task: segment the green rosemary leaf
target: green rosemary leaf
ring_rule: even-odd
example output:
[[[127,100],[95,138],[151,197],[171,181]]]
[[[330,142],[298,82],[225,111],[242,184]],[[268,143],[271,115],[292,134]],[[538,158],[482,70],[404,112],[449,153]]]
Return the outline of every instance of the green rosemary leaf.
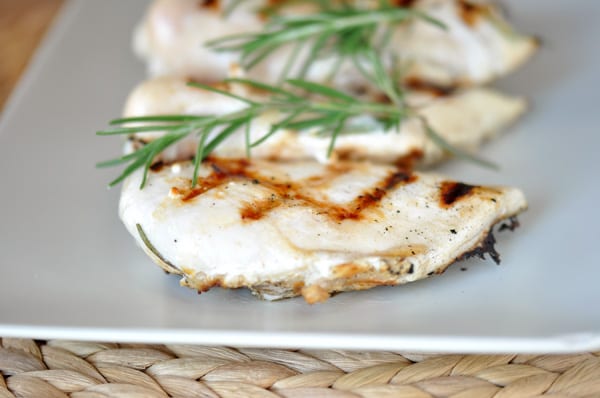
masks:
[[[272,125],[268,133],[263,136],[255,142],[251,143],[250,147],[256,147],[264,142],[274,134],[278,131],[284,128],[292,121],[300,115],[306,111],[306,107],[301,107],[290,114],[281,121]]]
[[[240,126],[252,119],[252,113],[246,116],[238,119],[234,121],[225,128],[205,146],[205,154],[209,154],[221,143],[235,132],[237,131]]]
[[[194,169],[192,179],[192,187],[196,186],[198,178],[199,168],[202,162],[206,156],[206,141],[210,133],[213,126],[209,125],[202,129],[200,133],[200,140],[197,147],[196,154],[194,161]]]
[[[291,122],[286,125],[287,129],[301,131],[330,125],[334,123],[338,118],[338,116],[334,114],[327,114],[327,116],[311,118],[304,119],[297,121]]]
[[[252,122],[251,118],[246,122],[244,131],[245,139],[246,158],[251,158],[251,143],[250,130]]]
[[[312,44],[310,51],[303,63],[298,74],[298,79],[304,79],[306,76],[312,63],[319,57],[321,52],[325,48],[327,43],[332,37],[331,32],[325,32],[316,38]]]
[[[109,183],[109,186],[112,187],[118,184],[138,169],[145,165],[145,157],[137,156],[134,161],[127,166],[124,170],[121,175],[120,175],[115,179]]]
[[[279,48],[278,46],[272,45],[259,50],[253,51],[243,52],[241,57],[241,61],[245,68],[249,70],[261,62]]]
[[[203,120],[207,118],[206,116],[184,115],[152,115],[154,116],[149,116],[131,117],[115,119],[109,122],[110,125],[119,125],[132,123],[157,122],[184,122],[199,121]]]
[[[295,44],[291,54],[289,55],[284,67],[279,78],[279,82],[280,84],[285,81],[288,76],[298,57],[302,48],[305,44],[306,40],[301,40],[303,41],[299,41]]]
[[[181,128],[180,124],[176,125],[172,124],[173,125],[155,125],[132,127],[122,128],[118,128],[107,130],[98,131],[96,134],[101,136],[112,135],[126,135],[135,133],[148,132],[157,132],[171,130],[177,130]]]
[[[223,13],[224,16],[227,17],[242,3],[246,0],[231,0],[231,2],[224,8]]]
[[[134,172],[140,168],[144,167],[144,173],[146,173],[154,157],[165,149],[189,134],[189,132],[184,127],[181,131],[174,133],[167,134],[145,145],[145,146],[130,154],[114,160],[103,163],[106,164],[124,159],[127,161],[131,160],[131,162],[117,178],[109,183],[110,187],[117,185]],[[145,184],[145,180],[143,179],[140,188],[143,188]],[[152,152],[154,154],[151,159],[149,159]]]
[[[116,166],[121,164],[126,163],[138,156],[137,152],[135,152],[110,160],[96,163],[96,167],[99,168],[103,168]]]
[[[428,137],[437,145],[452,155],[458,158],[470,161],[484,167],[496,170],[500,169],[498,165],[494,163],[457,148],[449,143],[434,130],[424,118],[421,118],[423,125],[425,128]]]
[[[288,79],[286,82],[291,85],[305,90],[309,93],[313,95],[317,94],[326,97],[343,101],[349,103],[357,103],[358,101],[356,98],[342,92],[333,88],[317,83],[310,82],[305,80],[293,79]]]
[[[199,88],[233,98],[246,103],[250,105],[255,105],[256,103],[249,99],[236,94],[229,92],[231,91],[224,90],[208,85],[197,82],[189,82],[187,86]]]
[[[150,241],[147,236],[145,232],[140,224],[136,224],[136,228],[141,239],[144,244],[149,251],[160,260],[161,263],[171,268],[171,272],[176,273],[182,272],[173,264],[164,258],[164,257],[155,247]]]
[[[272,94],[280,95],[286,99],[284,100],[298,100],[302,102],[303,98],[295,94],[280,87],[260,82],[255,80],[240,78],[230,78],[223,81],[229,83],[238,83],[246,85],[261,90],[265,91]]]
[[[330,142],[327,153],[327,157],[330,157],[333,151],[338,136],[342,130],[344,126],[346,119],[342,118],[340,118],[337,122],[337,124],[333,131],[332,130]]]
[[[144,168],[142,178],[140,185],[140,189],[141,189],[145,186],[147,179],[148,173],[154,159],[158,154],[160,152],[158,146],[157,146],[153,148],[152,149],[145,158]]]
[[[443,30],[448,30],[448,26],[446,24],[439,20],[430,16],[427,14],[417,10],[412,10],[414,16],[420,18],[429,23]]]

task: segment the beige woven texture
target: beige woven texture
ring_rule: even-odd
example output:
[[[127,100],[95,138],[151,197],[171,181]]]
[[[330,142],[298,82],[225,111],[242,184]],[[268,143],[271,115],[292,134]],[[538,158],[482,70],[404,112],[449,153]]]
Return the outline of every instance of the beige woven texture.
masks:
[[[600,353],[588,353],[573,355],[431,355],[385,352],[358,352],[331,350],[240,349],[184,345],[143,345],[58,341],[38,342],[31,340],[4,338],[0,345],[0,398],[16,397],[131,398],[201,397],[206,398],[232,397],[272,398],[321,397],[325,398],[388,397],[430,398],[435,397],[469,398],[546,397],[600,397]]]

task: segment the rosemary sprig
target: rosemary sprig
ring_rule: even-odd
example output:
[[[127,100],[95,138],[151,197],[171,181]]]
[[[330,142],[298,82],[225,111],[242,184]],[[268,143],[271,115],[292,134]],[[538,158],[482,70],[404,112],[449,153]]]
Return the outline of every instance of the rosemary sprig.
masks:
[[[225,80],[229,84],[242,84],[265,92],[263,96],[252,98],[238,95],[222,89],[198,83],[190,83],[190,85],[234,98],[245,104],[243,108],[235,112],[222,115],[207,115],[201,116],[179,115],[150,116],[115,119],[110,124],[118,127],[97,132],[98,135],[130,135],[142,132],[155,132],[164,134],[131,153],[109,161],[98,163],[97,167],[107,167],[127,164],[122,173],[108,185],[113,186],[118,184],[138,169],[143,168],[144,172],[140,188],[145,186],[148,172],[156,156],[164,150],[191,134],[198,136],[198,144],[194,160],[193,187],[196,183],[200,165],[207,156],[229,137],[244,129],[248,157],[251,149],[263,143],[280,130],[290,130],[299,132],[312,131],[319,135],[330,137],[327,156],[332,153],[337,138],[340,134],[357,132],[357,127],[351,124],[352,119],[360,116],[369,115],[378,121],[386,131],[399,130],[400,123],[407,117],[414,116],[420,117],[428,137],[443,149],[453,155],[495,169],[494,164],[453,147],[428,124],[426,120],[404,105],[397,93],[389,93],[391,103],[384,103],[362,100],[325,85],[296,79],[287,80],[281,87],[250,80],[237,78]],[[274,111],[280,116],[263,135],[254,141],[250,141],[250,125],[256,117]],[[373,71],[373,78],[381,82],[383,87],[393,91],[393,86],[377,61],[373,61],[380,66]]]
[[[97,132],[98,135],[129,135],[141,132],[155,132],[163,134],[132,153],[97,165],[103,167],[127,164],[123,172],[108,185],[114,186],[140,168],[145,168],[140,188],[144,187],[148,171],[155,157],[165,149],[188,136],[195,135],[199,138],[194,167],[193,184],[195,185],[200,164],[216,147],[229,137],[241,130],[245,129],[248,150],[261,144],[280,130],[306,131],[311,130],[319,134],[331,136],[328,155],[332,152],[337,137],[347,129],[351,130],[349,123],[355,117],[365,115],[372,116],[388,129],[398,129],[401,121],[409,115],[409,110],[392,103],[388,104],[362,100],[325,85],[297,79],[289,79],[282,86],[277,86],[240,78],[226,80],[225,83],[246,85],[264,92],[264,96],[257,97],[243,96],[218,88],[198,83],[190,83],[190,85],[234,98],[245,105],[238,111],[222,115],[189,116],[185,115],[171,115],[125,118],[113,120],[110,124],[118,127]],[[249,126],[255,118],[266,113],[275,111],[280,115],[265,134],[253,142],[249,138]]]
[[[379,7],[373,8],[358,7],[355,3],[361,2],[347,2],[307,1],[319,5],[319,12],[296,16],[280,16],[276,7],[269,8],[269,13],[274,14],[266,24],[264,30],[256,33],[247,33],[227,36],[207,42],[206,45],[218,51],[239,52],[242,66],[247,70],[251,69],[277,50],[286,45],[293,45],[294,48],[288,62],[282,69],[280,80],[292,77],[289,73],[298,56],[298,52],[303,48],[306,54],[293,77],[301,79],[305,77],[313,61],[325,54],[337,57],[332,74],[345,58],[352,58],[367,48],[377,48],[381,53],[388,45],[389,31],[392,26],[415,18],[424,20],[441,28],[446,28],[443,23],[416,9],[394,6],[387,1],[380,1]],[[376,44],[377,32],[383,32],[382,39]]]

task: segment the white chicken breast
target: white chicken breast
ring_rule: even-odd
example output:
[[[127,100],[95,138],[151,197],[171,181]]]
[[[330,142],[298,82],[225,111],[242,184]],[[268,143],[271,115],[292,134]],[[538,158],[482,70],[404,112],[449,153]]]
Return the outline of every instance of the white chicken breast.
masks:
[[[419,164],[428,166],[445,158],[445,151],[430,139],[422,121],[417,116],[405,120],[398,131],[385,131],[382,126],[372,119],[362,120],[368,127],[368,132],[343,135],[339,136],[331,157],[327,159],[327,150],[331,138],[308,131],[301,132],[282,130],[252,150],[252,156],[271,159],[295,160],[312,158],[324,162],[337,159],[367,159],[378,162],[399,162],[417,160]],[[441,92],[415,91],[408,96],[419,116],[424,117],[435,131],[454,147],[473,153],[480,144],[511,124],[526,110],[526,103],[522,98],[510,97],[488,88],[472,88],[450,94]],[[245,106],[241,101],[216,93],[186,85],[186,81],[180,78],[164,77],[144,82],[133,91],[126,104],[124,116],[128,117],[171,114],[218,115],[234,112]],[[192,136],[166,149],[156,160],[167,163],[177,160],[188,159],[194,156],[199,138]],[[223,143],[214,151],[215,157],[243,157],[247,154],[244,128]],[[265,135],[278,115],[270,114],[255,119],[250,129],[251,141],[256,140]],[[137,147],[160,136],[161,133],[137,133],[132,146]],[[230,85],[228,89],[239,94],[248,95],[243,86]]]
[[[406,169],[363,162],[339,162],[326,165],[313,161],[297,162],[274,162],[257,160],[210,158],[202,164],[197,185],[191,188],[192,164],[184,161],[152,172],[144,189],[139,189],[142,170],[131,176],[124,183],[120,204],[120,215],[128,230],[150,257],[168,272],[181,275],[183,285],[202,291],[215,286],[230,288],[247,287],[262,298],[271,300],[301,295],[310,303],[325,301],[333,292],[368,289],[376,286],[402,284],[443,272],[452,263],[468,256],[489,253],[494,260],[499,261],[491,232],[494,225],[508,218],[510,228],[514,217],[528,206],[523,194],[515,188],[475,186],[449,180],[439,175],[411,172]]]
[[[485,3],[462,0],[413,0],[399,2],[403,5],[413,7],[444,23],[448,29],[442,29],[422,20],[414,20],[398,25],[391,38],[392,49],[403,65],[409,66],[406,74],[407,80],[427,81],[446,86],[475,85],[485,83],[510,72],[522,64],[535,52],[538,43],[534,38],[517,34],[506,23],[495,6]],[[149,8],[134,37],[134,49],[139,56],[146,61],[150,76],[176,75],[208,82],[220,81],[227,77],[229,68],[239,63],[238,53],[217,52],[203,45],[210,40],[238,34],[259,32],[264,28],[265,18],[255,11],[266,4],[266,0],[250,0],[243,2],[227,17],[222,16],[230,1],[156,0]],[[250,71],[249,77],[265,81],[276,82],[293,50],[283,47]],[[333,78],[337,87],[356,87],[366,84],[365,80],[355,68],[351,61],[343,64]],[[333,56],[313,60],[308,80],[324,81],[329,75],[337,59]],[[294,15],[314,11],[308,4],[283,6],[283,12]],[[295,64],[299,68],[308,52],[306,48]]]

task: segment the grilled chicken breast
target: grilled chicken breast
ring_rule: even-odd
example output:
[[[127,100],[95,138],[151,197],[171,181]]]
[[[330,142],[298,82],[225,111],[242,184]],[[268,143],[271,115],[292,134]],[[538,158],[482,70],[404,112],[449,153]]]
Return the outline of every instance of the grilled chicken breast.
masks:
[[[489,252],[494,260],[498,260],[490,233],[495,224],[515,216],[527,207],[523,193],[514,188],[475,186],[449,180],[439,175],[413,172],[397,167],[361,162],[338,162],[326,165],[314,161],[274,162],[259,160],[211,158],[203,163],[197,185],[191,188],[192,164],[185,161],[152,171],[145,188],[140,190],[141,170],[124,182],[120,205],[120,215],[127,228],[150,257],[168,272],[181,275],[183,285],[203,292],[214,286],[230,288],[247,287],[264,299],[272,300],[301,295],[310,303],[324,301],[334,292],[366,289],[381,285],[395,285],[413,281],[443,272],[452,263],[469,255]]]
[[[443,159],[446,153],[430,139],[422,121],[416,116],[403,121],[399,131],[385,131],[382,126],[372,119],[361,120],[370,128],[367,133],[342,135],[338,137],[332,158],[327,159],[328,137],[317,134],[313,131],[300,132],[285,130],[279,132],[257,147],[253,148],[252,157],[275,159],[295,160],[312,158],[324,162],[334,159],[367,159],[378,162],[401,162],[405,160],[416,160],[422,165],[431,165]],[[409,94],[409,100],[420,115],[426,119],[431,127],[451,145],[467,151],[475,151],[481,143],[512,123],[526,110],[526,103],[523,99],[507,96],[487,88],[471,88],[450,94],[428,90],[414,91]],[[124,111],[126,117],[169,114],[217,115],[237,111],[245,105],[236,99],[186,85],[185,79],[164,77],[147,81],[134,90],[130,96]],[[198,137],[191,137],[167,149],[156,161],[168,162],[194,157],[198,141]],[[245,157],[246,151],[244,128],[240,132],[221,144],[214,153],[221,157]],[[253,141],[263,136],[279,115],[269,114],[258,118],[253,122],[250,132]],[[138,133],[133,142],[134,147],[154,139],[162,133]],[[230,85],[230,90],[239,94],[248,95],[240,85]]]
[[[392,35],[393,50],[407,67],[407,80],[427,81],[446,86],[474,85],[488,82],[513,70],[526,61],[535,51],[537,44],[535,39],[515,33],[504,20],[495,6],[485,3],[462,0],[414,0],[399,2],[415,8],[444,23],[448,29],[442,29],[422,20],[413,20],[398,26]],[[227,17],[223,17],[223,11],[231,1],[156,0],[149,8],[145,17],[137,29],[134,38],[134,47],[137,54],[147,62],[149,74],[153,76],[176,75],[206,81],[220,81],[226,77],[231,66],[239,63],[239,57],[236,53],[216,52],[204,45],[207,41],[225,36],[262,31],[266,19],[255,10],[266,4],[267,0],[250,0],[243,2]],[[249,77],[274,82],[278,79],[292,50],[288,48],[283,48],[273,54],[251,71]],[[367,83],[350,61],[341,66],[334,79],[334,84],[339,87],[351,86],[355,88]],[[332,68],[336,61],[335,57],[314,59],[308,76],[308,80],[323,81],[329,77]],[[294,15],[314,11],[309,5],[291,3],[283,8],[283,12]],[[302,57],[308,56],[307,51],[298,58],[297,66],[302,65]]]

